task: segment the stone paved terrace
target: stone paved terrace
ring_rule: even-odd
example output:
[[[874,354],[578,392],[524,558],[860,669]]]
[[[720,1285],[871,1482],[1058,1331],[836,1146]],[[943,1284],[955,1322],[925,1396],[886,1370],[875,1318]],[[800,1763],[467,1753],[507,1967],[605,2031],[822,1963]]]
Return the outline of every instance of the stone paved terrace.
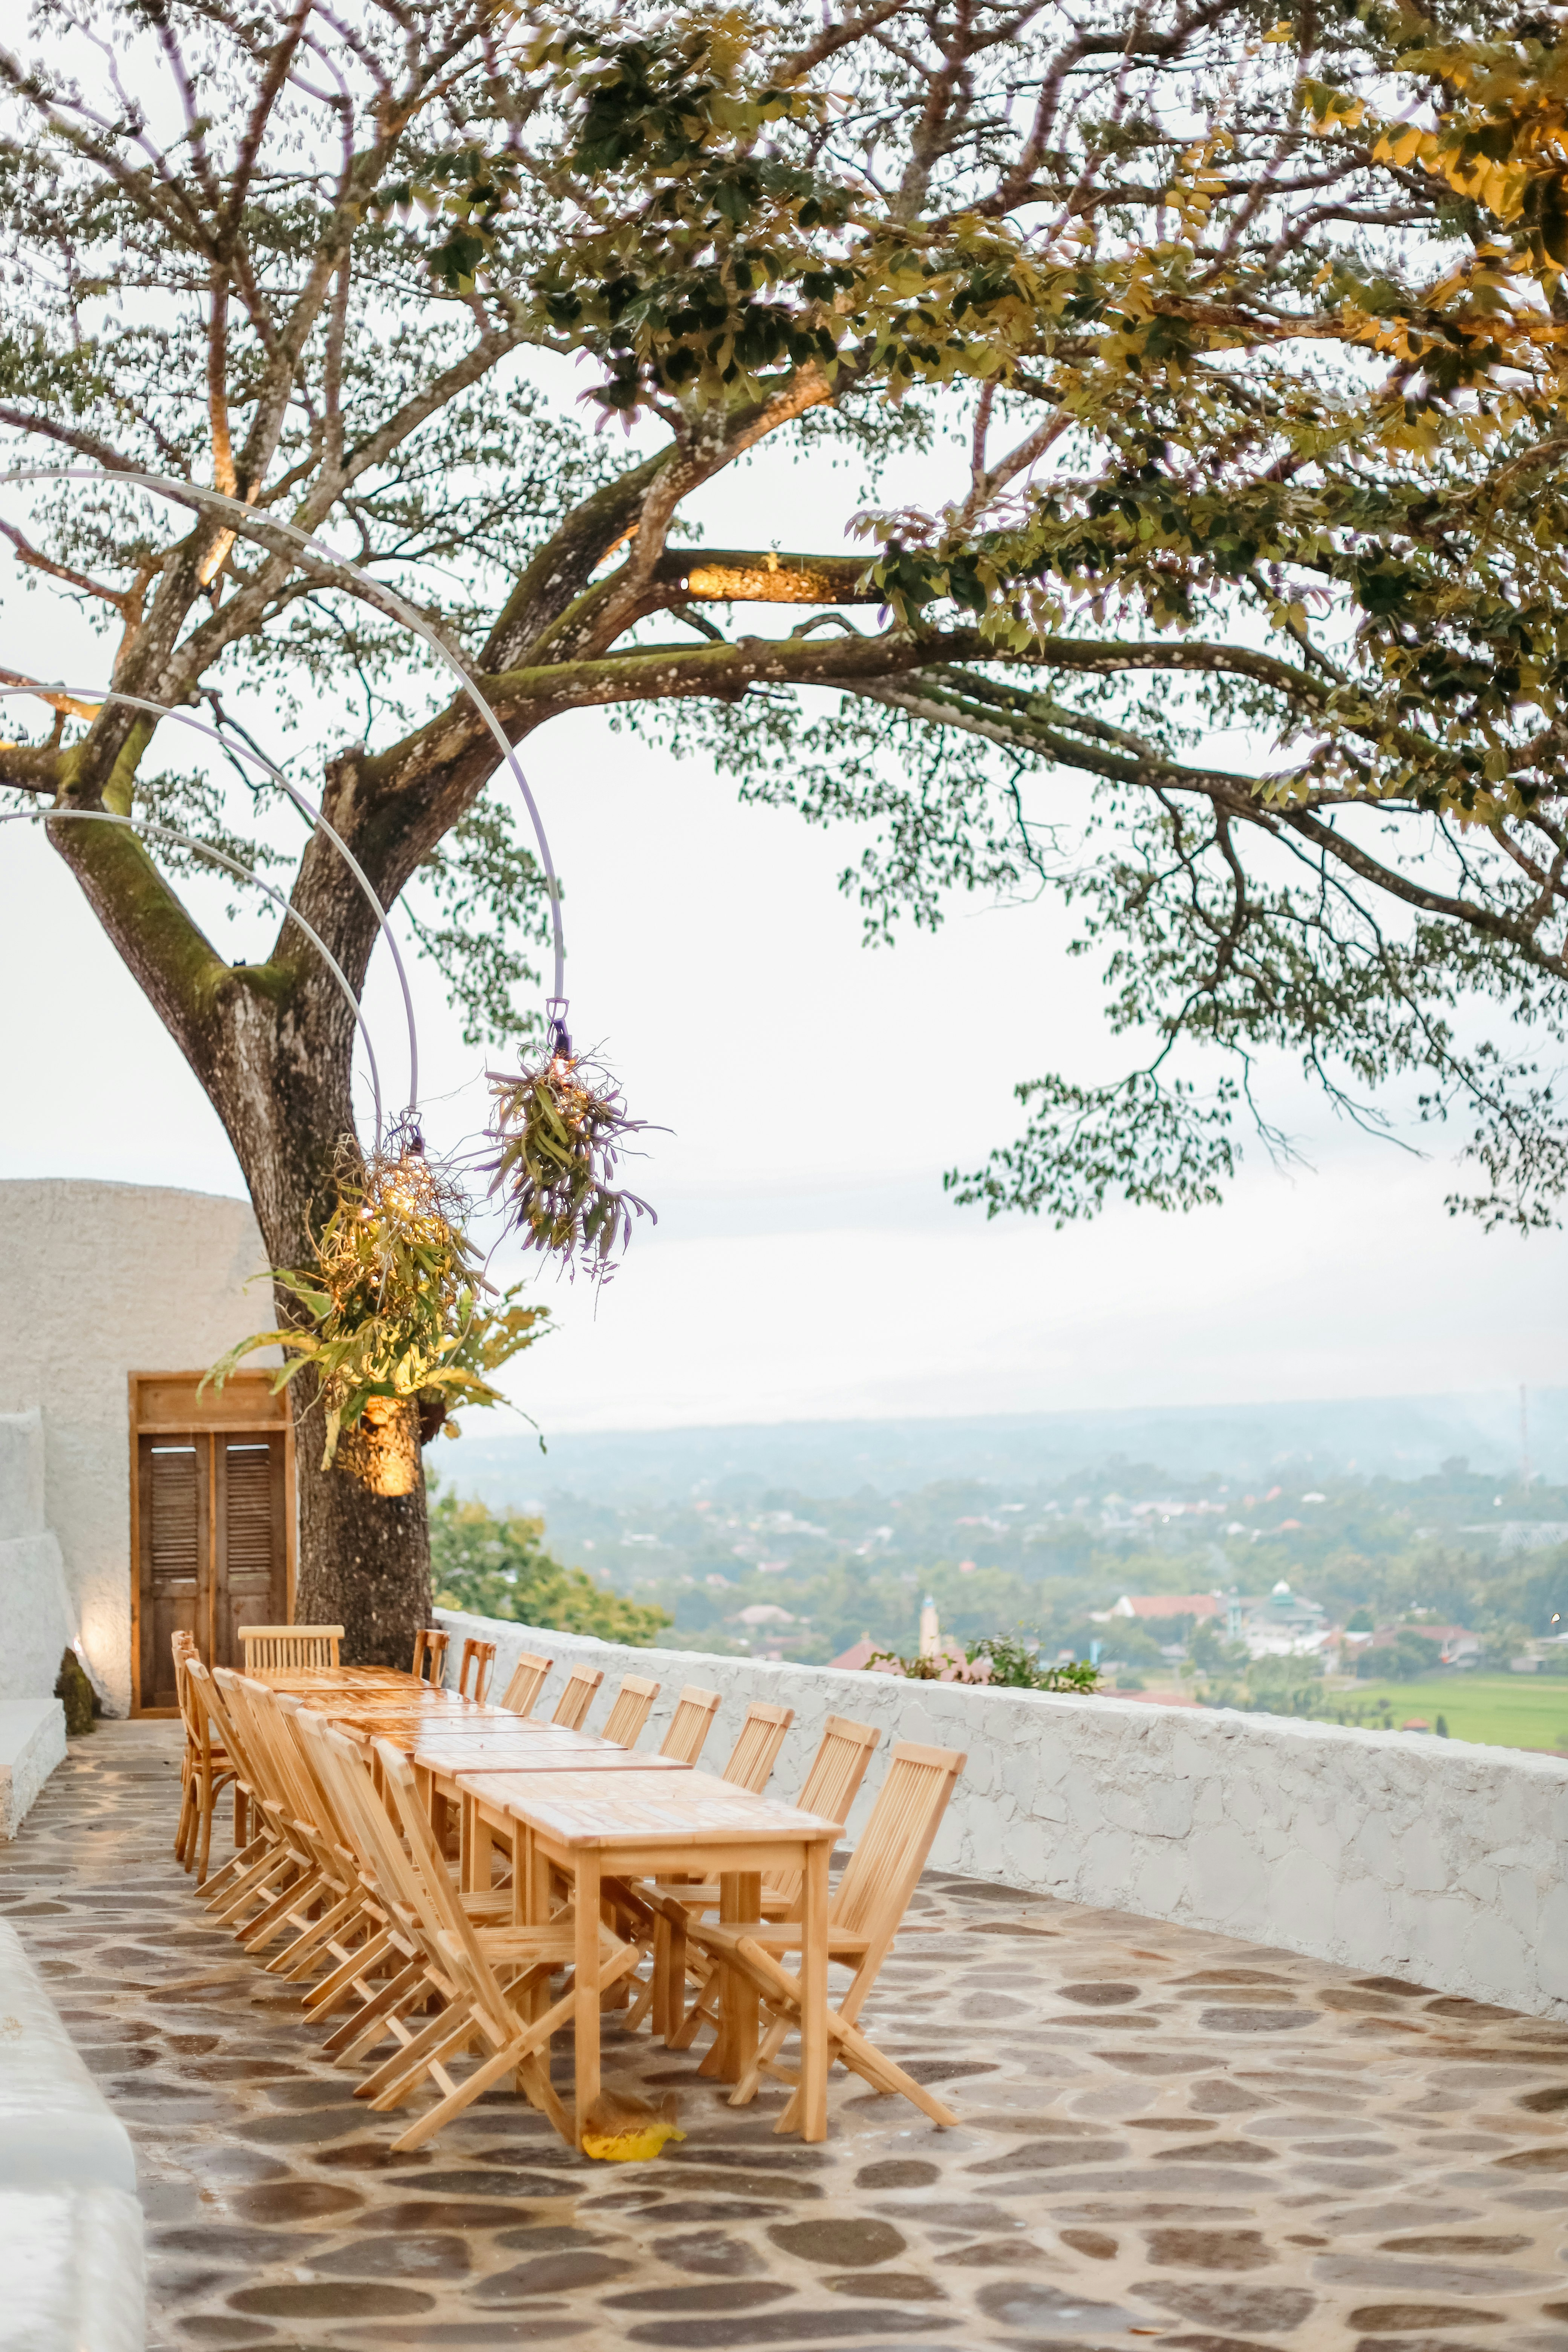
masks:
[[[781,2092],[735,2114],[685,2056],[607,2032],[605,2079],[648,2089],[681,2084],[687,2139],[653,2166],[620,2169],[579,2162],[521,2101],[493,2094],[426,2150],[391,2157],[397,2124],[353,2104],[350,2078],[317,2062],[293,1998],[204,1919],[169,1852],[177,1796],[177,1727],[111,1724],[78,1744],[0,1861],[0,1912],[18,1924],[82,2050],[137,2140],[149,2227],[154,2347],[261,2347],[302,2352],[525,2345],[826,2347],[882,2352],[1107,2352],[1152,2342],[1186,2352],[1568,2352],[1568,2029],[1228,1939],[930,1874],[875,2000],[873,2031],[953,2103],[963,2126],[949,2133],[836,2072],[826,2147],[773,2137]]]

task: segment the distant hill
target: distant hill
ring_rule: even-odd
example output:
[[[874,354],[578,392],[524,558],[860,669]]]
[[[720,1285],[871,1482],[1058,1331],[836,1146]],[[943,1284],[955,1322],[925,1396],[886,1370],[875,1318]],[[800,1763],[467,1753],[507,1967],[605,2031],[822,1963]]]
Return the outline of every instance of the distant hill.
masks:
[[[563,1434],[549,1437],[545,1454],[531,1436],[501,1434],[499,1414],[486,1430],[432,1449],[429,1464],[454,1486],[495,1506],[542,1507],[553,1493],[589,1496],[605,1502],[671,1501],[694,1493],[789,1487],[814,1496],[847,1496],[866,1487],[893,1496],[946,1479],[1055,1484],[1077,1472],[1101,1473],[1120,1459],[1152,1465],[1184,1481],[1211,1474],[1248,1482],[1288,1468],[1418,1478],[1455,1455],[1498,1477],[1518,1477],[1521,1456],[1519,1397],[1515,1390],[1445,1396],[879,1421],[806,1422]],[[1530,1456],[1532,1472],[1555,1483],[1568,1479],[1568,1387],[1529,1392]]]

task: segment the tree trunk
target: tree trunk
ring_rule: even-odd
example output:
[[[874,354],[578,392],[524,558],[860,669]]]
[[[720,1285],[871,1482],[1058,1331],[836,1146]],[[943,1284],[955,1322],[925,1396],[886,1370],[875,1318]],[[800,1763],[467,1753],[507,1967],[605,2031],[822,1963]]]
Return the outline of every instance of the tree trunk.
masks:
[[[372,1426],[345,1433],[333,1468],[321,1468],[326,1427],[309,1370],[290,1382],[300,1521],[300,1560],[294,1615],[300,1623],[342,1623],[344,1662],[408,1667],[417,1630],[431,1622],[432,1601],[426,1503],[416,1405],[395,1406]],[[354,1027],[338,992],[308,967],[278,1006],[241,995],[220,1055],[203,1076],[240,1160],[271,1266],[308,1266],[317,1234],[334,1203],[333,1171],[343,1139],[353,1134],[350,1087]],[[292,1321],[298,1306],[281,1290],[274,1292],[277,1323]]]
[[[294,1382],[300,1556],[295,1614],[300,1622],[342,1622],[344,1662],[409,1667],[416,1632],[431,1622],[432,1602],[426,1495],[414,1406],[398,1408],[393,1445],[353,1448],[354,1432],[348,1433],[339,1450],[340,1467],[321,1468],[323,1437],[321,1414],[307,1411],[301,1381]],[[350,1472],[349,1462],[363,1458],[372,1470],[390,1452],[396,1475],[412,1466],[414,1483],[402,1492],[376,1491]]]

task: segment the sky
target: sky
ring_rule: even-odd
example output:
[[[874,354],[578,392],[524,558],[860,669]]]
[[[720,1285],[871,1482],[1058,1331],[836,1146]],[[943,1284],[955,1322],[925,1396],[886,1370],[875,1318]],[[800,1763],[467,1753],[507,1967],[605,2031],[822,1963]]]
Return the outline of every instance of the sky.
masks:
[[[531,738],[524,755],[565,883],[573,1027],[579,1042],[602,1041],[635,1114],[657,1124],[631,1181],[658,1209],[605,1290],[543,1278],[554,1329],[509,1376],[517,1402],[546,1429],[585,1430],[759,1421],[1415,1394],[1563,1382],[1563,1236],[1490,1234],[1444,1212],[1456,1174],[1451,1158],[1418,1159],[1334,1120],[1288,1067],[1268,1072],[1268,1109],[1301,1143],[1310,1166],[1281,1171],[1253,1152],[1224,1205],[1178,1218],[1123,1208],[1069,1229],[955,1209],[942,1194],[942,1169],[974,1166],[1018,1130],[1014,1083],[1055,1067],[1091,1079],[1125,1066],[1129,1048],[1107,1037],[1094,963],[1067,959],[1065,920],[1054,905],[957,903],[942,930],[869,951],[837,877],[858,846],[783,811],[740,807],[727,781],[578,713]],[[224,1135],[177,1051],[123,971],[62,865],[32,826],[0,826],[0,1176],[85,1176],[239,1194],[244,1183]],[[837,546],[847,487],[819,466],[786,476],[789,530],[778,531],[780,480],[761,467],[728,485],[707,521],[717,542]],[[428,1131],[446,1145],[481,1123],[483,1055],[462,1045],[433,970],[415,967]],[[8,565],[0,573],[5,662],[87,680],[101,676],[103,652],[65,607],[16,593]],[[406,1091],[402,1019],[379,952],[366,1006],[389,1094]],[[197,901],[233,953],[261,953],[271,927],[249,915],[228,935],[217,892]],[[320,731],[329,748],[345,730],[329,711]],[[268,713],[240,706],[266,740]]]

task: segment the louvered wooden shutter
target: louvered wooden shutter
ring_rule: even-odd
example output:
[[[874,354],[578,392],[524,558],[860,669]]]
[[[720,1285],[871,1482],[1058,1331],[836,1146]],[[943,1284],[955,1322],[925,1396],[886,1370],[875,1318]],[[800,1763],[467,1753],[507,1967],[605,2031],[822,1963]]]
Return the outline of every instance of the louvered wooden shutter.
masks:
[[[142,1437],[140,1481],[143,1596],[142,1618],[142,1690],[160,1707],[176,1704],[173,1675],[172,1636],[177,1631],[193,1633],[202,1646],[205,1627],[201,1623],[205,1543],[206,1440],[163,1441]]]
[[[242,1664],[238,1631],[244,1624],[285,1622],[287,1612],[283,1440],[280,1436],[216,1438],[217,1551],[216,1648],[218,1663]]]

